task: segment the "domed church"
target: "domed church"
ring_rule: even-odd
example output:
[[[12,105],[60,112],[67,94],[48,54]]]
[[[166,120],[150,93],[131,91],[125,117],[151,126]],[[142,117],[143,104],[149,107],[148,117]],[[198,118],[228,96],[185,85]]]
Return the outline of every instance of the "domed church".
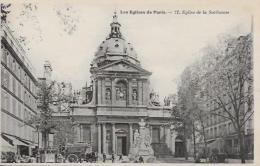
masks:
[[[149,78],[152,73],[142,68],[136,52],[131,43],[127,42],[121,32],[121,25],[118,21],[118,18],[115,12],[113,20],[110,26],[111,30],[108,36],[99,46],[95,54],[90,68],[91,76],[91,85],[84,88],[85,90],[83,97],[81,97],[81,101],[73,105],[73,109],[72,116],[75,123],[77,124],[75,128],[76,134],[76,138],[74,142],[82,142],[89,143],[92,147],[92,151],[96,152],[100,154],[104,153],[108,155],[113,153],[120,155],[127,156],[133,143],[134,136],[134,132],[140,128],[138,124],[143,118],[149,130],[152,141],[152,145],[155,155],[169,155],[181,150],[183,146],[175,143],[176,133],[170,129],[169,121],[171,117],[171,108],[168,106],[160,106],[155,94],[151,92],[149,85]],[[175,148],[175,144],[179,146]]]

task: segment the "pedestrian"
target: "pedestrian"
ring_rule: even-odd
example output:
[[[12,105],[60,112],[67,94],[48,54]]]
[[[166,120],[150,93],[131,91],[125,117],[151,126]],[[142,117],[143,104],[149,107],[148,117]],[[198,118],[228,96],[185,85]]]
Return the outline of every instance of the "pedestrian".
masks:
[[[122,155],[119,155],[119,161],[123,160]]]
[[[106,155],[107,154],[103,153],[103,162],[106,162]]]
[[[139,163],[144,163],[143,157],[141,155],[139,158]]]
[[[115,158],[114,153],[113,151],[112,156],[112,163],[114,163]]]

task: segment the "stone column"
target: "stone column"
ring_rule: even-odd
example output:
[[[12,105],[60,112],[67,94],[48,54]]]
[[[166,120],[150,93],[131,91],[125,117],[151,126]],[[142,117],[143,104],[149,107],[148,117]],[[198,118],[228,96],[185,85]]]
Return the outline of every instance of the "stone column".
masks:
[[[148,80],[144,80],[143,82],[143,86],[144,90],[143,91],[144,93],[148,93],[150,91],[149,88],[149,84]],[[149,95],[144,95],[144,103],[142,104],[147,105],[149,100]]]
[[[103,78],[102,77],[101,82],[102,94],[101,101],[102,99],[101,104],[105,104],[105,98],[106,94],[105,89],[105,79]]]
[[[79,132],[81,132],[80,129],[80,125],[79,123],[76,127],[77,138],[76,136],[77,140],[77,142],[80,142],[81,133]]]
[[[112,149],[113,153],[116,153],[116,143],[115,130],[115,123],[112,123]]]
[[[132,80],[129,80],[128,85],[128,104],[130,105],[134,104],[132,102]]]
[[[98,124],[98,154],[101,154],[101,124]]]
[[[177,135],[174,131],[172,132],[171,133],[171,142],[172,146],[171,147],[172,153],[174,156],[175,152],[175,139],[177,136]]]
[[[111,88],[112,86],[111,91],[112,95],[111,93],[112,99],[111,101],[113,105],[114,104],[116,103],[116,90],[115,86],[116,82],[114,81],[116,81],[113,77],[111,80]]]
[[[165,129],[165,143],[166,143],[169,148],[170,146],[170,133],[169,135],[170,130],[168,126],[166,126]]]
[[[142,85],[142,81],[140,80],[138,80],[137,84],[138,82],[138,105],[143,105],[143,96],[142,89],[143,91],[142,87],[143,89]]]
[[[133,141],[133,130],[132,123],[129,123],[129,127],[130,139],[130,149],[132,147]]]
[[[84,142],[86,140],[83,140],[83,124],[81,124],[80,127],[80,142]]]
[[[150,136],[152,139],[152,129],[153,129],[152,125],[149,125],[150,132]]]
[[[97,81],[98,87],[97,91],[98,95],[97,93],[98,98],[97,103],[98,104],[100,105],[101,104],[102,96],[102,89],[101,85],[102,87],[101,83],[101,79],[99,78]]]
[[[94,142],[94,134],[95,128],[95,124],[91,124],[90,127],[90,136],[91,134],[90,139],[90,143],[93,150],[94,146],[93,148]]]
[[[164,143],[166,141],[163,140],[164,136],[164,126],[160,126],[160,143]]]
[[[107,148],[106,135],[106,124],[104,123],[102,124],[103,128],[103,153],[107,154]]]

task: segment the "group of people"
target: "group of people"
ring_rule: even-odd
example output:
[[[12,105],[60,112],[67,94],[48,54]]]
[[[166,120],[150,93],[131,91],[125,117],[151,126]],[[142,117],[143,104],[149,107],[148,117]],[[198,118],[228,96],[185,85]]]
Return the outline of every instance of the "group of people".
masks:
[[[140,156],[138,160],[135,161],[135,163],[144,163],[144,160],[142,156]],[[115,161],[115,155],[113,152],[111,156],[112,163],[116,162]],[[107,159],[107,157],[105,153],[103,153],[103,162],[105,163]],[[123,156],[121,155],[118,156],[118,161],[121,162],[123,162]]]
[[[36,163],[36,157],[23,155],[12,153],[14,152],[9,152],[8,154],[8,152],[4,154],[2,152],[1,158],[1,162],[6,163]]]
[[[113,152],[111,156],[112,163],[114,163],[116,158],[115,159],[115,155]],[[107,158],[106,154],[104,152],[103,154],[103,162],[106,162]],[[123,156],[121,155],[119,155],[118,160],[121,161],[123,160]]]
[[[97,156],[95,152],[90,152],[92,153],[86,153],[85,156],[86,162],[91,162],[89,163],[96,162],[97,158]]]

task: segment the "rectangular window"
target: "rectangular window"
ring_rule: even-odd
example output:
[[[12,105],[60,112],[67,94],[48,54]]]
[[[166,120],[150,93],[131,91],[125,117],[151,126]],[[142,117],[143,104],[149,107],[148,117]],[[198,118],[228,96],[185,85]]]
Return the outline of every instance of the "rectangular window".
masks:
[[[20,76],[22,75],[20,75],[21,71],[20,73],[21,68],[19,64],[17,64],[18,68],[17,66],[17,73],[16,71],[18,79],[21,80]]]
[[[227,131],[226,126],[228,125],[224,124],[223,125],[223,129],[222,127],[223,131],[223,135],[226,136],[227,135]]]
[[[16,81],[15,77],[12,77],[12,82],[13,80],[12,85],[12,91],[15,95],[16,93]]]
[[[232,125],[231,121],[228,125],[228,129],[229,135],[232,131]]]
[[[152,130],[152,142],[155,143],[159,143],[160,141],[160,129],[157,127],[153,127]]]
[[[2,54],[3,52],[2,57],[4,64],[7,64],[7,56],[6,49],[2,49]]]
[[[18,117],[21,118],[22,118],[21,115],[21,103],[18,102]]]
[[[9,56],[8,67],[10,69],[12,69],[12,60],[13,60],[12,56]],[[8,51],[8,53],[9,53],[9,52]]]
[[[9,111],[10,111],[10,95],[8,93],[6,96],[6,100],[5,100],[6,102],[5,107],[6,105],[6,110]]]
[[[5,76],[4,80],[4,84],[6,88],[9,88],[9,82],[10,80],[9,79],[10,75],[9,77],[9,73],[6,69],[5,71],[4,78]]]
[[[1,85],[4,85],[4,79],[5,81],[4,77],[5,78],[4,74],[5,76],[5,70],[4,66],[1,66]]]
[[[9,115],[6,114],[5,117],[6,121],[5,122],[5,132],[9,133],[10,123],[9,125],[10,121]]]
[[[83,138],[82,142],[85,142],[90,143],[91,139],[91,133],[90,126],[88,125],[84,125],[82,126],[83,130]]]
[[[15,98],[12,99],[13,112],[12,110],[14,116],[15,115],[17,114],[16,107],[17,109],[16,105],[17,107],[16,103],[17,103]]]
[[[5,113],[1,112],[1,130],[2,132],[6,132],[5,119]]]
[[[1,90],[1,108],[6,109],[5,104],[6,96],[6,92],[3,91],[5,90]]]
[[[18,82],[17,81],[18,85],[18,98],[21,99],[21,84]]]

